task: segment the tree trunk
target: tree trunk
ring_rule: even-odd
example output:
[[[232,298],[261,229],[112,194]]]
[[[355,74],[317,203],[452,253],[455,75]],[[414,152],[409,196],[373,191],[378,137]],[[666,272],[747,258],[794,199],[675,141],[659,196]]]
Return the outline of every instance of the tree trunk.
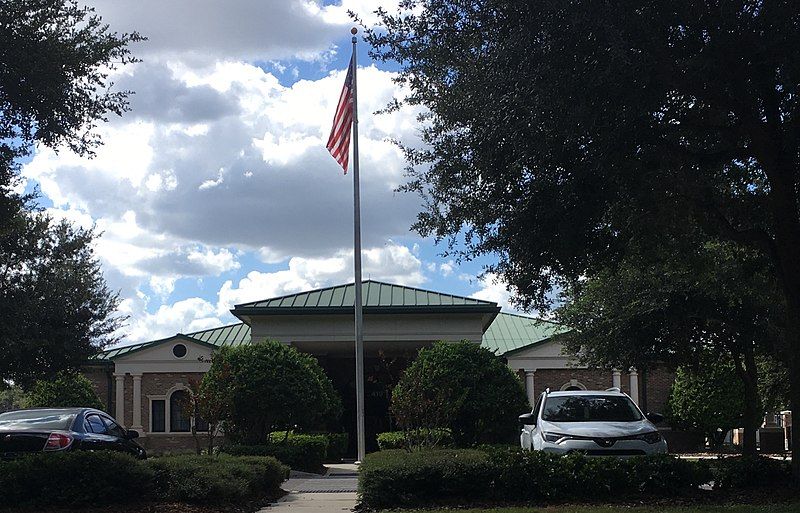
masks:
[[[769,149],[764,158],[760,158],[770,183],[769,206],[773,218],[774,238],[773,260],[776,264],[779,279],[781,283],[786,301],[786,338],[784,350],[788,363],[790,386],[790,399],[794,424],[800,413],[800,272],[797,265],[800,255],[800,219],[798,219],[798,205],[795,155],[784,151],[784,146],[778,129],[779,121],[776,108],[772,107],[770,140],[765,147]],[[792,429],[792,482],[795,487],[800,488],[800,439],[796,429]]]
[[[800,388],[800,357],[794,355],[789,357],[789,371],[788,371],[790,386],[790,409],[792,413],[791,447],[792,447],[792,483],[796,488],[800,488]]]
[[[789,297],[787,301],[786,344],[784,350],[788,371],[790,409],[792,413],[792,437],[791,442],[792,452],[792,483],[794,487],[800,489],[800,431],[798,427],[800,416],[800,298]],[[791,296],[787,292],[786,296]]]
[[[743,415],[744,425],[744,431],[742,451],[743,455],[747,457],[755,457],[757,454],[756,439],[756,434],[761,422],[761,412],[759,406],[759,400],[757,386],[757,382],[745,382],[744,391],[745,399],[745,403]]]
[[[727,346],[732,357],[737,375],[742,382],[744,394],[743,425],[744,430],[742,444],[742,454],[747,457],[753,457],[757,456],[756,434],[761,422],[762,411],[760,407],[761,403],[758,390],[758,372],[755,360],[755,345],[753,341],[745,340],[738,343],[733,343]]]

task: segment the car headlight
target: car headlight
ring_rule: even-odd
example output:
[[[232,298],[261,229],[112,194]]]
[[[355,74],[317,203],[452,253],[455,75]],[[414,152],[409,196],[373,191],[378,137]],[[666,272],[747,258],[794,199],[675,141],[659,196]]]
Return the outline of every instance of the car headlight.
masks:
[[[554,443],[560,443],[571,438],[569,435],[554,433],[543,432],[542,435],[543,439],[547,442]]]
[[[643,440],[649,444],[654,444],[660,442],[662,438],[658,431],[654,431],[646,433],[635,436],[635,439],[639,440]]]

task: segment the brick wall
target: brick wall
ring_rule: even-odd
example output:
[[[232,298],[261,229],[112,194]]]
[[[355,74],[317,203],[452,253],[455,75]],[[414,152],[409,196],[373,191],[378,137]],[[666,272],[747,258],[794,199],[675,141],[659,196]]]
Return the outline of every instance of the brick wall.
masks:
[[[536,370],[534,377],[534,388],[536,396],[548,388],[552,391],[558,391],[565,383],[569,383],[572,379],[576,380],[588,390],[604,390],[612,386],[612,379],[611,372],[593,369],[540,369]]]
[[[95,392],[98,396],[106,412],[113,414],[113,396],[112,399],[112,404],[109,404],[109,385],[108,372],[105,368],[97,367],[89,367],[82,369],[82,373],[91,381]]]
[[[150,452],[159,453],[194,452],[196,443],[190,433],[171,434],[150,433],[150,402],[148,396],[166,396],[167,392],[178,384],[188,386],[191,380],[201,380],[204,373],[143,373],[141,383],[142,413],[141,417],[143,429],[139,443]],[[105,411],[116,417],[116,380],[112,375],[110,391],[106,368],[88,367],[82,369],[82,373],[91,381],[96,392],[103,403]],[[131,375],[126,375],[124,379],[124,419],[117,419],[130,429],[133,422],[133,379]],[[111,404],[108,404],[109,397],[111,391]]]
[[[145,430],[149,432],[150,426],[150,402],[147,396],[165,396],[167,392],[178,384],[188,387],[191,380],[198,381],[202,379],[204,373],[145,373],[142,377],[142,424]],[[165,437],[169,435],[155,434],[154,437]],[[194,444],[190,436],[188,436],[188,444]],[[179,438],[187,436],[180,434],[181,435],[172,435]],[[169,418],[165,420],[169,423]],[[170,400],[167,396],[166,401]]]
[[[173,454],[194,453],[196,450],[196,444],[193,436],[189,433],[181,434],[168,434],[148,435],[147,437],[141,438],[137,441],[151,454]],[[207,439],[201,433],[200,438],[201,445],[204,449],[207,445]],[[216,437],[215,445],[217,446],[222,443],[223,437]]]
[[[604,390],[613,386],[612,371],[593,369],[568,369],[538,369],[534,376],[535,398],[548,387],[552,391],[558,391],[565,384],[574,379],[589,390]],[[674,380],[674,373],[665,368],[657,368],[647,371],[647,407],[648,411],[663,413],[669,396],[670,388]],[[622,372],[620,377],[621,391],[630,395],[630,377],[629,373]],[[639,394],[640,404],[643,398],[644,377],[639,373]],[[523,371],[517,373],[524,384],[525,375]]]
[[[652,412],[664,413],[669,396],[671,386],[675,378],[675,373],[663,367],[649,370],[647,373],[647,409]]]

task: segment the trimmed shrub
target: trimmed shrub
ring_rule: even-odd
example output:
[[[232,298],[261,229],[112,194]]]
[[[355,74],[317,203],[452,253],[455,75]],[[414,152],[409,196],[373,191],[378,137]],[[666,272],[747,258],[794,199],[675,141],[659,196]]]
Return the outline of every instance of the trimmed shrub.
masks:
[[[263,343],[222,348],[214,355],[211,367],[203,378],[201,388],[227,406],[223,420],[226,436],[237,443],[256,444],[263,443],[272,431],[297,427],[303,430],[322,430],[332,428],[331,424],[337,424],[342,412],[341,401],[328,378],[316,359],[280,342],[268,341]]]
[[[40,453],[9,461],[0,461],[0,486],[3,507],[58,505],[72,506],[87,505],[102,505],[134,502],[149,498],[151,492],[154,472],[130,455],[113,452],[98,452],[76,451],[60,453]]]
[[[486,349],[467,340],[456,343],[438,342],[431,347],[420,350],[417,357],[406,370],[393,390],[391,411],[404,431],[430,430],[436,428],[448,428],[456,446],[465,447],[486,443],[506,443],[519,439],[518,415],[530,410],[522,383],[517,375],[509,369],[502,359]]]
[[[275,494],[279,488],[280,484],[288,475],[288,470],[275,459],[267,457],[238,457],[222,454],[216,457],[192,455],[168,456],[148,460],[146,464],[154,471],[156,496],[164,500],[194,503],[222,503],[239,502],[253,496]]]
[[[438,440],[437,446],[442,448],[451,447],[453,444],[451,433],[448,429],[433,429],[431,435],[427,437],[423,431],[396,431],[380,433],[377,436],[377,442],[380,450],[402,449],[409,449],[426,445],[423,439],[427,438],[431,438]]]
[[[73,507],[89,505],[94,506],[157,500],[214,503],[240,502],[249,498],[276,495],[282,481],[288,477],[288,468],[270,457],[235,457],[227,455],[216,457],[189,455],[154,458],[146,461],[138,461],[129,455],[115,452],[76,451],[59,453],[40,453],[9,461],[0,461],[0,490],[2,494],[2,506],[8,508],[56,505]]]
[[[24,406],[29,408],[40,407],[88,407],[103,410],[103,404],[95,392],[91,381],[80,373],[68,371],[60,371],[54,379],[36,381],[23,399]]]
[[[292,431],[287,432],[285,431],[277,431],[270,434],[270,442],[277,444],[284,443],[295,446],[299,445],[324,443],[326,447],[324,462],[338,462],[345,456],[348,448],[349,441],[349,437],[347,433],[296,433]]]
[[[365,508],[416,507],[437,503],[453,505],[542,501],[582,501],[621,497],[639,494],[650,496],[674,496],[691,491],[711,479],[707,465],[663,455],[627,459],[607,458],[587,458],[579,454],[560,456],[539,452],[503,449],[490,449],[486,451],[470,450],[383,451],[368,455],[360,469],[359,482],[362,504]]]
[[[348,433],[328,433],[324,435],[328,438],[328,447],[326,457],[326,462],[339,462],[346,456],[349,444],[349,437]]]
[[[401,450],[387,450],[367,455],[360,466],[358,487],[362,505],[367,508],[412,507],[456,501],[466,504],[489,497],[490,483],[494,477],[487,453],[475,450],[437,450],[409,452]]]
[[[751,488],[763,486],[778,486],[788,484],[791,478],[791,467],[790,462],[763,457],[750,458],[746,457],[727,457],[714,460],[711,464],[711,471],[715,489],[734,489]]]
[[[722,445],[726,433],[731,429],[742,425],[742,416],[744,409],[744,398],[743,385],[732,362],[709,355],[704,355],[698,368],[681,367],[677,369],[675,379],[671,387],[666,412],[667,419],[671,427],[687,431],[699,431],[706,435],[711,442],[713,449]]]
[[[327,440],[322,437],[312,437],[306,434],[307,438],[295,438],[293,442],[256,445],[244,445],[234,444],[223,446],[220,451],[231,455],[242,456],[271,456],[294,470],[317,473],[321,472],[324,468],[324,464],[327,448]]]

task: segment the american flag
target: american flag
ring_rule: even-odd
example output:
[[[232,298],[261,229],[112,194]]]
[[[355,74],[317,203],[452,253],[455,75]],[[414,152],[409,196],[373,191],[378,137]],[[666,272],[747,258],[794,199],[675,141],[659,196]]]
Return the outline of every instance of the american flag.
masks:
[[[356,64],[352,56],[337,106],[332,128],[326,147],[334,158],[342,167],[346,175],[349,162],[349,152],[353,115],[353,69]]]

